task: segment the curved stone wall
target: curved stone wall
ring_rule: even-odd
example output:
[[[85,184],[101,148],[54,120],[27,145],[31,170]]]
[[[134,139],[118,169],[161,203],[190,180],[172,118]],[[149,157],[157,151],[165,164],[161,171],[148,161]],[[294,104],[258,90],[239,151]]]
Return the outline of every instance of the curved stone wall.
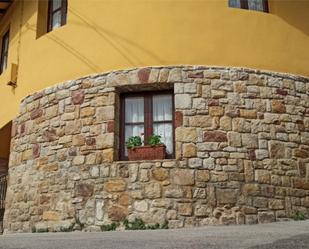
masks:
[[[85,230],[96,230],[103,224],[139,217],[149,224],[168,221],[170,228],[214,224],[248,224],[268,222],[289,218],[298,210],[309,217],[309,79],[291,75],[237,68],[197,67],[155,67],[113,72],[91,76],[57,85],[27,97],[21,104],[20,114],[13,123],[9,176],[4,228],[6,232],[29,232],[34,227],[51,231],[68,227],[78,219],[83,224]],[[176,159],[158,161],[118,162],[119,126],[119,93],[129,91],[175,89]]]

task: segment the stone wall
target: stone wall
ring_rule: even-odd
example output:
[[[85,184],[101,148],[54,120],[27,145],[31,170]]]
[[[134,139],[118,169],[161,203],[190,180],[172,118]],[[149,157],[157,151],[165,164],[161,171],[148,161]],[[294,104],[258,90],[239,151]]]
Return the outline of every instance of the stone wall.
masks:
[[[168,221],[171,228],[212,224],[250,224],[268,222],[289,218],[298,210],[309,217],[309,79],[291,75],[236,68],[198,67],[155,67],[113,72],[91,76],[57,85],[27,97],[21,104],[20,114],[13,123],[7,199],[4,228],[6,232],[30,232],[32,227],[58,230],[62,227],[67,227],[77,219],[85,225],[85,230],[96,230],[103,224],[139,217],[149,224]],[[117,162],[119,148],[119,95],[122,91],[174,89],[175,96],[176,156],[174,160],[135,162]]]

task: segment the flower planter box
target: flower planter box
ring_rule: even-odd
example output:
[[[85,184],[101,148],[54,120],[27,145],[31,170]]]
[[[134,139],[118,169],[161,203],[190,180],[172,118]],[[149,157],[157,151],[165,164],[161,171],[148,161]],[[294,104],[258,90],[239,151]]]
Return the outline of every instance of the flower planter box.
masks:
[[[145,145],[147,146],[142,146],[136,147],[132,149],[128,149],[128,157],[130,161],[145,160],[154,160],[165,159],[166,150],[166,146],[164,145],[159,145],[153,146]]]

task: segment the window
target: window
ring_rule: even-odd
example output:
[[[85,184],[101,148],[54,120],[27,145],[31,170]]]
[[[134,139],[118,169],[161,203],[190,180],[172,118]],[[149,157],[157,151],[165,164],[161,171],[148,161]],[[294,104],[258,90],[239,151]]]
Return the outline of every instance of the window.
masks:
[[[48,13],[48,31],[51,31],[66,24],[67,14],[67,0],[49,0]]]
[[[3,35],[2,40],[1,56],[0,65],[0,73],[2,74],[5,70],[7,67],[8,54],[9,42],[9,31],[8,31]]]
[[[141,136],[145,144],[147,144],[148,138],[153,134],[161,136],[161,140],[166,146],[167,158],[172,158],[174,154],[174,107],[173,94],[167,90],[162,92],[150,92],[131,94],[126,94],[121,96],[121,139],[120,137],[121,159],[123,160],[127,159],[127,151],[125,143],[130,136]]]
[[[253,10],[265,12],[268,12],[268,1],[266,0],[229,0],[229,7],[239,8]]]

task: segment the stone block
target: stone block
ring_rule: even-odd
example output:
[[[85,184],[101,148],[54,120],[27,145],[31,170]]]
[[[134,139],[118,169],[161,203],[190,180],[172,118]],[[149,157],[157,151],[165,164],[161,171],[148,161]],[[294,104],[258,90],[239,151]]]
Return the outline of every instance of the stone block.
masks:
[[[148,202],[146,200],[142,200],[140,201],[135,201],[134,204],[134,209],[139,212],[146,212],[148,209]]]
[[[161,187],[159,183],[147,183],[144,187],[144,194],[145,198],[153,199],[158,198],[162,197],[161,196]]]
[[[256,119],[257,117],[257,112],[256,110],[240,109],[240,117],[248,119]]]
[[[155,180],[159,181],[163,181],[168,179],[169,175],[169,174],[168,170],[160,168],[155,168],[157,169],[153,169],[152,172],[152,176]]]
[[[95,115],[97,123],[105,122],[106,121],[113,120],[115,116],[115,111],[114,106],[103,106],[105,107],[100,107],[96,109],[96,113]]]
[[[241,147],[242,145],[242,143],[241,134],[237,132],[228,132],[227,134],[229,145],[233,147]]]
[[[255,180],[259,183],[270,184],[270,175],[271,177],[270,171],[266,170],[255,170]]]
[[[270,156],[271,158],[280,159],[285,158],[285,144],[282,142],[274,141],[270,141],[269,144]]]
[[[236,189],[218,189],[220,188],[216,189],[216,193],[217,201],[219,204],[235,204],[237,202],[237,198],[239,194],[239,191]]]
[[[113,180],[108,180],[108,181],[104,183],[104,190],[110,192],[121,192],[126,190],[126,182],[124,180],[120,179],[115,179]]]
[[[42,220],[49,221],[59,221],[61,218],[61,216],[59,212],[53,211],[44,211],[43,214],[42,218],[44,219]]]
[[[184,185],[184,186],[188,185],[189,186],[194,184],[194,170],[184,169],[173,169],[171,172],[171,177],[172,183],[179,185]]]
[[[173,198],[182,198],[184,196],[184,192],[182,188],[176,185],[171,185],[167,187],[165,187],[163,193],[164,191],[164,197]]]
[[[210,174],[209,170],[197,170],[196,173],[196,181],[203,182],[208,182],[210,179]]]
[[[271,104],[272,106],[272,111],[275,113],[284,113],[286,112],[286,108],[283,102],[284,101],[276,100],[272,100]]]
[[[192,100],[190,95],[188,94],[176,94],[175,97],[175,108],[178,109],[190,109],[192,106]]]
[[[219,116],[223,116],[224,114],[224,108],[220,106],[210,106],[209,109],[209,114],[212,116],[216,116],[214,117]]]
[[[198,116],[193,116],[189,118],[189,125],[193,127],[203,127],[201,128],[208,127],[212,127],[213,123],[213,118],[209,116],[196,115]]]
[[[273,210],[277,210],[284,209],[285,205],[285,201],[284,200],[276,199],[270,199],[269,202],[269,208]]]
[[[184,144],[183,147],[183,157],[189,158],[194,157],[196,157],[197,153],[197,149],[195,144],[191,143],[189,144]]]
[[[197,132],[196,128],[190,127],[179,127],[177,128],[176,129],[176,141],[183,142],[196,142],[197,138]]]
[[[126,218],[128,214],[128,211],[126,207],[116,205],[112,205],[112,206],[108,208],[108,217],[113,221],[118,221],[118,222],[122,221]]]
[[[243,146],[250,149],[258,148],[258,136],[254,134],[242,134],[242,146]]]
[[[228,141],[227,136],[228,135],[224,132],[218,131],[209,131],[204,133],[204,141],[209,142],[226,142]]]
[[[275,220],[275,216],[273,212],[259,212],[258,215],[258,222],[261,223],[267,223],[274,222]]]
[[[187,216],[191,216],[193,211],[192,204],[190,203],[179,203],[178,206],[178,214],[180,215]]]

